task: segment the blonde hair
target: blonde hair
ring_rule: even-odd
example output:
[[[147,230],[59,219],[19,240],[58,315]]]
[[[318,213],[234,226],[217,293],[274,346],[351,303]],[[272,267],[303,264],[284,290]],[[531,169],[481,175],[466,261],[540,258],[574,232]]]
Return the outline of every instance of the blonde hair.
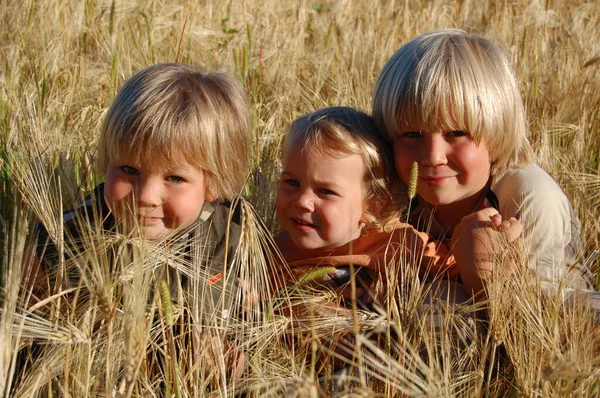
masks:
[[[208,192],[215,198],[230,199],[239,194],[243,184],[251,150],[251,134],[250,115],[244,90],[231,75],[221,72],[207,73],[195,67],[179,64],[168,63],[149,66],[134,75],[123,85],[108,111],[101,129],[98,148],[98,165],[102,173],[106,171],[111,155],[118,154],[129,158],[135,164],[146,158],[164,164],[172,164],[182,159],[205,172]]]
[[[391,163],[392,155],[390,147],[379,136],[374,120],[367,114],[349,107],[331,107],[322,109],[301,116],[292,122],[284,144],[285,157],[291,149],[300,147],[300,151],[316,150],[323,154],[339,157],[343,155],[360,155],[363,160],[365,167],[364,181],[366,188],[365,202],[372,217],[383,221],[399,211],[399,207],[392,201],[391,188],[394,183],[390,178],[392,168]],[[372,206],[376,200],[378,206]],[[372,211],[377,208],[376,214]]]
[[[468,131],[477,143],[484,139],[490,154],[493,175],[500,175],[510,168],[526,166],[533,161],[533,151],[527,138],[526,115],[516,76],[510,65],[506,56],[496,45],[486,38],[470,35],[459,29],[443,29],[429,32],[416,37],[400,48],[388,61],[379,75],[373,94],[373,117],[381,130],[387,132],[389,138],[400,132],[413,130],[418,131]]]

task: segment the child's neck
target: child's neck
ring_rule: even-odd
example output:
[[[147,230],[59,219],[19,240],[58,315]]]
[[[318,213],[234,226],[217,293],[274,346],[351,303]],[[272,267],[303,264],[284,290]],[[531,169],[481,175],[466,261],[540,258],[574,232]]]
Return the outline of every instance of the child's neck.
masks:
[[[461,221],[464,217],[479,210],[487,192],[490,186],[486,184],[484,188],[476,194],[462,200],[445,205],[438,205],[435,209],[434,216],[438,223],[451,235],[454,229]]]

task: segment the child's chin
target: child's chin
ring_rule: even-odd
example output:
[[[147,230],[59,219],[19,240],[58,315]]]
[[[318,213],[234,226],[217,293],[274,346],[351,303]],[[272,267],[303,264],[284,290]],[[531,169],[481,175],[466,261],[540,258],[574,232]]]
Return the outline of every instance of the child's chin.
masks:
[[[296,247],[297,247],[304,250],[316,250],[327,249],[332,245],[328,245],[326,242],[320,241],[304,240],[296,239],[298,240],[293,240]]]
[[[164,228],[146,228],[142,227],[137,231],[137,235],[142,238],[152,243],[159,243],[171,234],[172,231],[168,230]]]
[[[163,240],[170,235],[171,231],[168,231],[164,230],[159,232],[153,231],[144,231],[143,234],[145,238],[149,241],[156,243],[158,243]]]
[[[292,236],[292,240],[295,246],[301,249],[306,250],[310,250],[317,249],[322,246],[322,243],[304,239],[293,238]]]

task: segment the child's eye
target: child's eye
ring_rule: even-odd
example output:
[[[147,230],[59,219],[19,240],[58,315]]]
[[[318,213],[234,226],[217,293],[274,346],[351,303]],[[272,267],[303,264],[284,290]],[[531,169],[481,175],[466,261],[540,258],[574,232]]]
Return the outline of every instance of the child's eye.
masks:
[[[417,131],[407,131],[409,132],[404,132],[398,135],[397,137],[400,138],[417,138],[422,137],[423,134],[421,132]]]
[[[124,165],[123,167],[122,165],[119,169],[126,174],[133,175],[139,175],[139,171],[135,168],[130,166]]]
[[[167,179],[169,182],[177,184],[183,183],[186,180],[182,177],[178,176],[168,176]]]
[[[450,137],[462,137],[466,136],[470,137],[470,135],[468,132],[460,130],[455,130],[457,131],[451,131],[446,134]]]
[[[325,188],[321,188],[320,190],[319,188],[319,193],[325,195],[336,195],[336,193],[335,192]]]
[[[282,181],[288,185],[296,187],[299,187],[300,185],[298,181],[294,179],[286,179]]]

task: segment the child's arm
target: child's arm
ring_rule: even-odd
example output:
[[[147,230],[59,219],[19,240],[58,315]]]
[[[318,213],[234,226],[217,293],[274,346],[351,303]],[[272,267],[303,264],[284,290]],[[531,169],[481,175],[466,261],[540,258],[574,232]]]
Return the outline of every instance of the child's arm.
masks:
[[[24,300],[31,300],[34,302],[38,301],[40,297],[47,297],[49,293],[48,283],[46,273],[41,265],[41,262],[37,252],[34,246],[30,246],[25,250],[25,254],[23,262],[20,286],[20,297]],[[26,301],[30,304],[31,304],[31,301]]]
[[[551,176],[536,165],[510,170],[491,187],[499,200],[499,210],[504,218],[515,216],[523,226],[523,253],[528,263],[532,277],[540,282],[542,289],[575,288],[587,288],[593,279],[588,268],[579,261],[582,254],[582,248],[579,223],[568,198]]]
[[[452,250],[456,259],[461,279],[468,291],[475,295],[481,292],[494,273],[494,268],[499,265],[507,267],[502,271],[509,274],[515,265],[515,258],[511,258],[511,252],[506,250],[517,245],[513,242],[518,239],[522,232],[522,225],[513,217],[507,220],[502,220],[502,217],[495,208],[486,208],[464,217],[454,231],[452,237]]]

